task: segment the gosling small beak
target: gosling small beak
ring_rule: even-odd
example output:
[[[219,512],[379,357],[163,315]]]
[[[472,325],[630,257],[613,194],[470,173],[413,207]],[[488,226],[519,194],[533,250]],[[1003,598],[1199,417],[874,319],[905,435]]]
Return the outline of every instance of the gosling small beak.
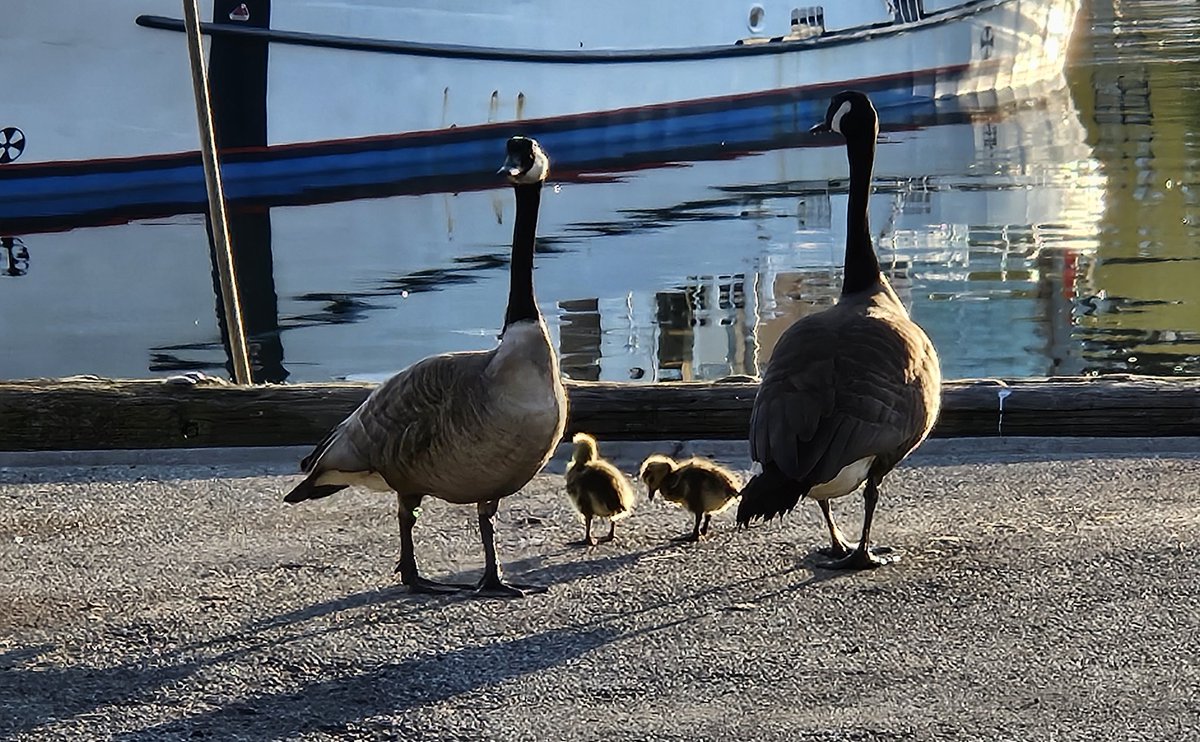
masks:
[[[813,134],[827,133],[833,130],[829,126],[826,122],[822,122],[817,124],[810,128],[809,133]]]

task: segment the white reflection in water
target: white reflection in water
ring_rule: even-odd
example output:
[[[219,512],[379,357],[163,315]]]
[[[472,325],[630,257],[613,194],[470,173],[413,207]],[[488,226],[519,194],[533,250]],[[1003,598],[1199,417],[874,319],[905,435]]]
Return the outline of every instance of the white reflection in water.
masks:
[[[1200,373],[1200,193],[1196,95],[1197,57],[1188,49],[1197,21],[1178,18],[1178,5],[1162,2],[1097,4],[1061,87],[1040,98],[885,132],[878,149],[870,219],[882,263],[908,306],[938,344],[947,377],[1028,376],[1126,371],[1169,374]],[[567,372],[575,378],[647,382],[757,373],[783,329],[798,317],[831,305],[839,294],[847,170],[844,149],[791,138],[784,147],[730,159],[692,161],[621,172],[592,172],[556,182],[544,192],[535,283]],[[502,321],[513,204],[509,189],[390,197],[235,213],[236,227],[262,258],[243,274],[257,363],[267,379],[381,378],[432,352],[490,347]],[[61,376],[80,372],[133,377],[193,369],[220,371],[225,363],[201,218],[183,216],[124,225],[12,237],[0,244],[0,310],[4,317],[0,377]]]

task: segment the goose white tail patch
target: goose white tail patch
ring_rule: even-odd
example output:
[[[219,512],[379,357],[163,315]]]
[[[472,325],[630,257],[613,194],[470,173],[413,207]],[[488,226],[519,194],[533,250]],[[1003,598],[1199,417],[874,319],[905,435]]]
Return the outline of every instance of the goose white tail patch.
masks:
[[[852,106],[851,101],[844,101],[835,113],[831,121],[830,127],[835,132],[841,134],[843,133],[840,127],[842,118],[851,110]]]
[[[840,470],[833,480],[812,487],[808,494],[809,499],[820,500],[837,498],[855,492],[866,479],[876,456],[868,456],[851,463]]]

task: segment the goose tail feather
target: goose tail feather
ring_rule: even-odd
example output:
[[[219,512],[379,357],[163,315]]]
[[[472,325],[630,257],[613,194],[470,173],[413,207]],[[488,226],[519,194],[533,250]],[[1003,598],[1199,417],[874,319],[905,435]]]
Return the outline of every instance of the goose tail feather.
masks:
[[[807,493],[807,487],[789,477],[773,463],[764,467],[763,471],[750,479],[741,491],[741,500],[738,507],[736,520],[739,525],[744,527],[757,518],[768,521],[777,516],[781,516],[794,509],[803,495]]]
[[[284,501],[288,503],[295,503],[328,497],[348,486],[343,484],[318,484],[315,476],[309,476],[301,482],[284,497]]]
[[[313,449],[308,455],[303,458],[300,464],[301,471],[305,473],[311,473],[314,469],[321,456],[327,451],[341,432],[345,424],[345,420],[332,429]]]

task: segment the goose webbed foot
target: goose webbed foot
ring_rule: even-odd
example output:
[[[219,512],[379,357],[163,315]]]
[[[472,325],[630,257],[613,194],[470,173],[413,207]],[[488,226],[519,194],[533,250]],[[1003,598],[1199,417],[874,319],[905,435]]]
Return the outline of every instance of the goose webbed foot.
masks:
[[[498,575],[485,575],[476,586],[475,591],[478,595],[488,597],[521,598],[532,594],[545,593],[548,589],[544,586],[519,583],[511,583],[503,581]]]
[[[581,540],[569,542],[569,545],[583,547],[589,547],[594,546],[598,543],[596,539],[592,534],[592,515],[584,515],[585,535]]]
[[[826,547],[818,549],[816,553],[834,560],[839,560],[844,559],[852,554],[856,547],[856,544],[852,544],[839,540]]]
[[[418,576],[412,581],[403,581],[411,593],[418,594],[451,594],[470,589],[469,585],[446,583],[431,580]]]
[[[671,542],[698,542],[707,535],[710,518],[702,518],[702,514],[696,513],[693,530],[689,533],[670,538]]]
[[[615,540],[615,523],[610,523],[610,528],[608,534],[596,540],[599,543],[607,543],[611,542]]]
[[[492,520],[496,512],[499,500],[481,502],[478,507],[480,531],[485,553],[485,567],[483,575],[475,589],[476,594],[482,596],[517,598],[538,592],[547,592],[545,587],[504,582],[502,578],[502,571],[497,559],[494,541],[494,528]],[[587,537],[591,537],[590,518],[588,518],[586,525]]]
[[[881,547],[874,549],[865,549],[857,548],[845,557],[821,564],[822,568],[834,570],[853,570],[872,569],[899,561],[899,557],[891,553],[891,549],[887,547]]]
[[[401,561],[393,572],[401,574],[401,583],[408,587],[410,593],[419,594],[449,594],[471,589],[471,585],[440,582],[423,577],[413,569],[408,568]]]
[[[844,559],[852,554],[857,548],[857,543],[850,543],[842,541],[834,545],[817,549],[817,553],[823,556],[836,560]],[[871,548],[871,552],[876,555],[888,555],[894,552],[892,547],[880,545]]]

